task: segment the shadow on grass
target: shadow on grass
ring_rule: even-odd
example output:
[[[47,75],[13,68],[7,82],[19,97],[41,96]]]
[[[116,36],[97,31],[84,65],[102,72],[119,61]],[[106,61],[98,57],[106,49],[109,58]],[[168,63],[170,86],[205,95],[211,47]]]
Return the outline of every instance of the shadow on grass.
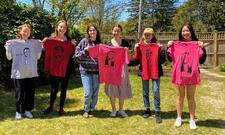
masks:
[[[0,121],[3,121],[9,118],[10,118],[14,119],[16,110],[15,103],[15,92],[9,90],[3,89],[1,87],[0,92]],[[41,111],[49,105],[49,94],[47,94],[39,95],[40,92],[36,92],[35,99],[35,105],[33,111],[32,111],[35,117],[39,117],[42,115],[41,112]],[[81,102],[80,99],[76,99],[66,98],[65,105],[70,105],[75,106],[79,103],[77,102]],[[55,109],[58,109],[59,99],[60,92],[59,91],[57,98],[55,102]]]
[[[54,110],[54,111],[49,114],[50,115],[44,116],[41,111],[33,111],[33,115],[34,113],[36,117],[35,119],[51,119],[61,117],[58,114],[58,110]],[[93,114],[95,118],[111,118],[109,117],[110,111],[106,110],[96,110],[92,112],[94,113]],[[81,116],[81,118],[84,112],[85,111],[81,110],[67,111],[65,110],[66,111],[66,115],[62,117],[70,117]]]
[[[209,127],[218,128],[225,129],[225,120],[217,119],[209,119],[205,120],[201,120],[196,122],[197,125],[200,126]]]
[[[70,90],[75,90],[73,89],[82,87],[82,84],[80,76],[76,76],[74,77],[69,80],[68,89],[67,88],[68,92]],[[48,85],[36,86],[36,91],[40,91],[40,93],[49,93],[50,95],[51,86],[49,83]],[[59,92],[60,94],[60,89]]]

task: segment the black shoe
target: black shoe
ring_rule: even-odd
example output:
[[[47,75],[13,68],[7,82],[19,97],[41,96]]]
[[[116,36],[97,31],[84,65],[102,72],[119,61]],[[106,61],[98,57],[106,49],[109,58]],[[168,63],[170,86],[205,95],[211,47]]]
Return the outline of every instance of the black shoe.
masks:
[[[156,124],[157,123],[162,123],[161,113],[160,112],[156,112],[155,115]]]
[[[42,111],[42,114],[46,116],[52,112],[53,111],[53,107],[49,106],[49,107]]]
[[[144,118],[147,118],[151,116],[151,112],[150,109],[146,109],[143,115]]]

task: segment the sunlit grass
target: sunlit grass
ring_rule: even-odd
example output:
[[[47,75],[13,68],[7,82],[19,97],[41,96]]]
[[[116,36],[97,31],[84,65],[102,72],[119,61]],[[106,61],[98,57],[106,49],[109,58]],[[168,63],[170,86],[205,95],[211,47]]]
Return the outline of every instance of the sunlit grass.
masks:
[[[36,100],[36,104],[33,112],[35,119],[30,119],[14,120],[15,110],[14,99],[14,95],[13,91],[0,89],[0,134],[13,134],[34,135],[38,134],[51,135],[71,134],[73,135],[100,134],[98,135],[110,134],[114,135],[121,134],[129,134],[133,135],[140,134],[158,134],[163,135],[170,134],[175,135],[186,134],[225,134],[225,91],[224,82],[216,82],[204,80],[197,90],[196,95],[197,108],[196,112],[198,129],[193,131],[189,129],[188,121],[189,116],[187,106],[187,101],[185,101],[184,114],[184,123],[181,128],[176,128],[173,126],[176,115],[175,105],[176,91],[176,87],[170,83],[170,77],[161,77],[161,105],[163,122],[160,124],[156,124],[154,117],[151,117],[146,119],[142,117],[143,103],[141,78],[133,74],[130,77],[132,88],[133,98],[125,101],[125,105],[124,107],[129,116],[126,118],[120,118],[119,116],[115,118],[110,118],[109,116],[111,109],[108,97],[104,94],[103,84],[100,88],[99,98],[96,110],[94,113],[95,118],[89,119],[82,118],[83,100],[83,90],[79,82],[79,78],[70,82],[70,84],[65,105],[65,111],[67,112],[67,116],[59,117],[57,112],[58,108],[58,98],[53,112],[48,117],[44,117],[40,114],[42,109],[48,106],[50,86],[37,87],[35,102]],[[151,109],[153,109],[153,105],[151,101]],[[152,92],[150,96],[152,102]],[[216,89],[215,87],[222,87]],[[214,85],[214,87],[209,87]]]

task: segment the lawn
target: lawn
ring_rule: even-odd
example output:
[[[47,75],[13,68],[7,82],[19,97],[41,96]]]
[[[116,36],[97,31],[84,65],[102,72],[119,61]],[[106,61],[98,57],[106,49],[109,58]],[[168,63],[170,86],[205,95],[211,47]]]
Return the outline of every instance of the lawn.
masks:
[[[135,75],[130,75],[130,77],[133,93],[133,98],[125,101],[125,109],[129,116],[125,118],[118,117],[114,118],[110,118],[109,116],[111,109],[108,97],[104,94],[103,85],[101,85],[97,107],[95,113],[94,111],[95,118],[89,118],[87,119],[82,117],[83,99],[83,90],[80,84],[79,78],[73,79],[70,84],[65,105],[65,110],[68,114],[63,117],[59,117],[57,113],[58,107],[58,99],[55,106],[55,111],[47,117],[43,117],[41,114],[41,110],[47,106],[49,101],[49,86],[42,86],[37,88],[35,101],[36,100],[35,108],[33,112],[35,118],[29,119],[15,120],[14,117],[15,113],[14,94],[11,90],[0,89],[0,134],[9,134],[16,135],[14,134],[29,135],[74,135],[93,134],[99,135],[110,134],[114,135],[121,134],[132,135],[141,134],[161,134],[165,135],[168,134],[177,135],[183,134],[187,135],[189,134],[220,135],[225,134],[225,85],[224,81],[213,80],[207,79],[203,80],[201,85],[199,86],[196,94],[197,108],[196,112],[198,129],[194,130],[189,130],[188,119],[189,116],[187,106],[187,101],[185,101],[184,116],[184,123],[181,128],[176,128],[173,126],[176,116],[175,103],[176,93],[175,95],[176,87],[170,83],[170,78],[167,76],[161,78],[161,105],[163,122],[160,124],[156,124],[154,117],[144,118],[142,117],[143,103],[141,88],[141,79]],[[152,93],[151,98],[152,100]]]

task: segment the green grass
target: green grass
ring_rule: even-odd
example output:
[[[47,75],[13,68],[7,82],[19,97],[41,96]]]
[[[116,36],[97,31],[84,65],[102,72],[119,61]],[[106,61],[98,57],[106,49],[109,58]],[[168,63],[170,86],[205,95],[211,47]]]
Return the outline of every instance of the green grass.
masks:
[[[174,135],[186,134],[184,135],[193,134],[220,135],[225,134],[225,90],[224,92],[225,82],[211,81],[204,80],[198,88],[196,94],[197,109],[196,112],[198,129],[193,131],[189,129],[188,120],[189,116],[187,106],[187,101],[185,101],[184,114],[184,123],[181,128],[176,128],[173,126],[176,115],[175,105],[176,91],[176,87],[170,83],[170,77],[161,77],[161,105],[163,122],[160,124],[156,124],[154,117],[151,117],[146,119],[142,117],[143,103],[141,88],[141,79],[135,75],[130,75],[133,94],[133,98],[125,101],[125,109],[129,116],[126,118],[115,117],[117,118],[110,118],[109,116],[111,109],[108,97],[104,93],[103,85],[101,85],[97,107],[94,113],[96,118],[88,119],[82,117],[83,101],[83,90],[78,79],[71,81],[65,105],[65,111],[67,111],[67,116],[59,117],[57,113],[59,100],[56,100],[55,111],[47,117],[43,117],[41,114],[41,110],[47,106],[49,102],[49,86],[37,87],[35,102],[36,100],[35,108],[33,112],[35,119],[30,119],[14,120],[15,111],[14,98],[14,93],[8,90],[0,89],[0,134],[7,134],[38,135],[81,135],[88,134],[101,135],[110,134],[114,135],[123,134],[129,134],[133,135],[140,134],[154,134],[165,135],[169,134]],[[151,102],[152,100],[152,92],[151,94]]]

